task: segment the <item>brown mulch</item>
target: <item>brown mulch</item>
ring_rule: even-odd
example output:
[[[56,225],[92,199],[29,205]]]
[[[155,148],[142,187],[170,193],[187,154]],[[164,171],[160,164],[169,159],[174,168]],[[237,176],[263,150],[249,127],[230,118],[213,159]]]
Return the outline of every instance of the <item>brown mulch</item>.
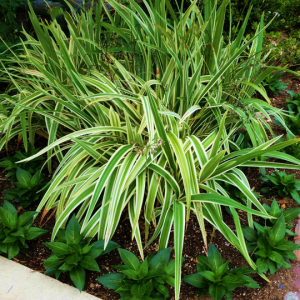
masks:
[[[261,289],[252,289],[243,287],[236,289],[233,293],[235,299],[248,300],[253,299],[258,300],[282,300],[285,293],[295,289],[289,285],[295,277],[291,269],[280,269],[277,273],[269,276],[270,284],[256,274],[251,274],[261,287]],[[111,265],[122,264],[116,249],[106,255],[101,256],[97,259],[101,272],[86,272],[86,282],[84,291],[101,298],[104,300],[113,300],[120,299],[118,295],[102,286],[96,279],[100,276],[110,272],[115,272]],[[51,231],[54,225],[54,216],[42,227],[50,231],[37,240],[28,242],[29,248],[21,252],[14,260],[38,272],[44,272],[43,261],[49,257],[52,252],[42,244],[51,240]],[[191,216],[186,232],[183,251],[184,261],[182,269],[182,277],[192,273],[196,272],[196,255],[205,255],[203,240],[197,220],[196,216]],[[224,260],[230,260],[230,268],[241,266],[247,266],[247,262],[239,252],[224,238],[220,232],[216,231],[212,238],[213,227],[206,222],[208,241],[212,241],[215,246],[220,250]],[[135,241],[131,241],[131,227],[126,210],[122,216],[120,224],[114,236],[113,241],[119,244],[121,247],[131,251],[139,256],[139,252]],[[197,290],[186,283],[182,282],[180,299],[185,300],[194,300],[198,299]],[[251,187],[255,187],[257,193],[262,186],[263,182],[256,179],[260,176],[259,169],[246,170],[247,177],[250,183]],[[288,83],[288,89],[298,92],[300,87],[300,81],[294,79],[292,74],[285,74],[281,79]],[[290,96],[285,91],[283,94],[271,96],[270,98],[274,106],[280,108],[285,108],[285,99]],[[5,179],[5,173],[0,170],[0,205],[3,201],[1,199],[5,190],[11,187],[10,181]],[[8,154],[12,155],[16,147],[16,143],[9,143],[8,153],[4,149],[0,154],[0,159]],[[234,222],[224,209],[223,213],[225,221],[230,228],[234,229]],[[145,250],[145,256],[149,255],[152,251],[157,251],[157,247],[158,239]],[[59,279],[63,282],[68,284],[73,285],[67,273],[61,275]],[[285,204],[285,209],[299,205],[293,200],[289,199]],[[242,224],[247,224],[247,215],[241,211],[238,211]],[[271,124],[276,134],[285,134],[281,127]],[[296,178],[300,179],[300,171],[290,170],[284,170],[289,174],[296,174]],[[37,204],[35,203],[25,210],[36,210]],[[39,227],[41,213],[35,221],[34,225]],[[261,202],[266,202],[269,206],[272,200],[263,198]],[[173,245],[173,230],[170,236],[170,245]],[[174,290],[170,288],[171,299],[174,299]],[[143,228],[144,220],[140,220],[140,225],[143,235]],[[271,169],[267,169],[267,174],[274,171]],[[283,200],[276,196],[276,200]],[[284,289],[278,287],[282,284]],[[151,233],[155,230],[152,226]],[[174,253],[172,250],[172,255],[174,259]],[[43,222],[47,221],[47,216]]]

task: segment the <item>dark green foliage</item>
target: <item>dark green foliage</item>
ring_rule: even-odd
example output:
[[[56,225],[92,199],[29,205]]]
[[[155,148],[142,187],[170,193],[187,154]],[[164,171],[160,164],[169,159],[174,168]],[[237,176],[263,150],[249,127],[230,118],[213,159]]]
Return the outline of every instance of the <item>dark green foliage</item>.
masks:
[[[198,263],[197,266],[197,273],[189,275],[183,278],[184,281],[197,288],[199,288],[199,297],[200,299],[202,294],[208,294],[215,300],[220,300],[224,295],[227,300],[231,300],[232,296],[231,292],[238,287],[243,286],[254,288],[259,288],[259,286],[253,279],[245,275],[251,273],[256,273],[253,269],[245,267],[239,267],[230,270],[228,266],[230,261],[224,262],[220,253],[214,245],[210,243],[208,251],[208,256],[197,256]]]
[[[27,162],[23,163],[17,163],[18,161],[23,160],[37,153],[39,149],[35,149],[31,146],[29,146],[28,151],[24,153],[20,151],[17,151],[14,156],[10,156],[3,158],[0,162],[0,167],[5,169],[5,171],[9,171],[5,178],[10,178],[12,183],[18,187],[9,189],[4,192],[5,194],[4,199],[11,200],[21,203],[22,207],[25,208],[29,206],[33,202],[41,198],[42,194],[40,191],[45,185],[45,174],[41,173],[41,169],[45,159],[41,156]]]
[[[18,213],[14,206],[10,202],[4,201],[3,207],[0,207],[0,253],[8,253],[8,259],[12,259],[14,257],[19,253],[20,249],[29,248],[25,241],[36,239],[48,231],[46,230],[36,227],[32,227],[34,217],[37,213],[33,211],[23,213],[23,214],[18,217]]]
[[[300,9],[300,1],[296,0],[287,0],[283,1],[279,1],[282,3],[280,11],[281,15],[281,21],[283,25],[280,29],[292,30],[290,29],[300,28],[300,17],[299,13]]]
[[[233,25],[243,21],[250,6],[253,5],[250,17],[251,22],[249,26],[253,25],[253,28],[260,20],[262,12],[265,12],[265,22],[268,22],[274,17],[275,13],[279,13],[273,22],[270,27],[271,30],[285,30],[289,32],[296,28],[300,28],[300,18],[299,16],[300,4],[298,0],[288,0],[284,1],[280,0],[268,0],[264,1],[260,0],[254,0],[250,1],[244,0],[231,0],[232,16],[233,21]],[[229,13],[228,15],[228,21],[229,19]]]
[[[252,228],[245,226],[243,227],[243,231],[245,238],[250,242],[247,245],[248,251],[252,253],[256,260],[256,264],[258,268],[258,273],[263,273],[269,270],[271,274],[275,273],[279,268],[289,268],[291,267],[287,260],[291,259],[295,259],[297,258],[293,251],[300,249],[300,245],[295,244],[286,240],[286,229],[285,218],[283,214],[281,215],[274,225],[272,227],[262,226],[255,222],[254,223],[256,230]]]
[[[248,31],[252,30],[250,29],[251,25],[255,25],[253,27],[260,21],[262,12],[265,12],[265,22],[269,22],[280,9],[282,4],[282,0],[266,0],[268,1],[254,0],[250,1],[244,0],[231,0],[231,5],[232,13],[231,11],[233,27],[239,23],[243,22],[249,8],[253,5],[249,20]],[[280,19],[278,18],[272,22],[271,28],[276,28],[280,23]],[[229,20],[229,14],[228,12],[228,22]]]
[[[288,116],[284,117],[285,122],[287,126],[294,135],[299,135],[300,133],[300,113],[294,115],[294,113],[293,112],[289,112],[290,116]],[[280,126],[281,124],[276,120],[274,123]]]
[[[4,199],[10,200],[14,200],[19,203],[21,203],[22,207],[25,208],[38,199],[43,195],[38,191],[43,188],[45,182],[44,178],[44,174],[43,174],[38,171],[32,176],[29,172],[19,168],[17,168],[16,176],[17,178],[17,182],[15,182],[16,188],[9,189],[4,192],[5,194]]]
[[[21,17],[17,15],[19,9],[26,6],[26,1],[22,0],[9,0],[5,1],[1,1],[0,6],[0,35],[4,40],[9,41],[14,41],[19,35],[19,30],[21,29],[20,22],[18,22],[18,17],[20,18]]]
[[[291,95],[292,99],[287,99],[287,105],[289,112],[289,116],[284,117],[286,125],[294,135],[296,135],[300,134],[300,107],[299,103],[300,99],[300,94],[297,94],[291,91],[286,91]],[[274,120],[275,124],[281,126],[281,124],[278,120]]]
[[[232,185],[225,182],[221,184],[222,186],[226,191],[229,194],[230,198],[245,201],[243,202],[247,203],[247,198],[244,193],[242,193],[240,189],[235,186]],[[256,198],[260,199],[261,197],[261,196],[254,192],[253,193],[255,194]],[[230,209],[227,210],[230,211]]]
[[[231,17],[232,21],[233,29],[240,23],[244,20],[248,10],[252,5],[252,11],[251,11],[249,24],[247,28],[247,32],[251,31],[251,27],[256,27],[256,25],[261,19],[262,12],[265,12],[265,23],[269,23],[276,13],[279,13],[271,25],[269,30],[285,30],[289,32],[294,30],[296,28],[300,28],[300,18],[299,14],[300,8],[300,2],[297,0],[264,0],[266,1],[258,0],[254,0],[250,1],[244,0],[231,0]],[[191,1],[185,0],[169,0],[173,8],[177,7],[177,3],[180,8],[182,1],[184,4],[184,8],[187,8]],[[228,11],[226,15],[225,25],[229,29],[230,12]]]
[[[295,143],[297,144],[293,144],[283,149],[283,153],[284,152],[298,159],[300,159],[300,143]]]
[[[6,174],[6,178],[11,178],[11,182],[14,184],[16,182],[17,178],[16,173],[18,168],[25,170],[31,174],[35,174],[38,171],[40,171],[42,166],[44,162],[44,157],[40,156],[31,160],[27,162],[17,164],[17,162],[23,160],[32,156],[37,153],[40,149],[35,149],[31,146],[29,146],[27,152],[16,151],[16,153],[12,156],[8,156],[1,159],[0,164],[0,168],[4,168],[4,171],[9,171],[7,175]]]
[[[265,220],[266,224],[273,225],[276,223],[277,219],[282,215],[284,217],[287,229],[286,228],[286,233],[290,235],[297,235],[288,229],[293,228],[293,224],[290,222],[293,220],[300,214],[300,207],[297,207],[284,210],[280,208],[276,200],[274,198],[271,207],[269,206],[265,203],[263,205],[266,210],[268,214],[276,218],[276,219],[271,219]]]
[[[121,296],[121,300],[159,300],[169,298],[169,292],[165,284],[166,283],[174,287],[175,264],[174,260],[169,261],[170,257],[171,248],[167,248],[159,252],[155,255],[151,254],[141,263],[135,255],[129,251],[123,249],[119,249],[120,256],[125,265],[112,266],[116,269],[120,271],[120,273],[110,273],[98,278],[99,282],[108,288],[113,289]]]
[[[232,135],[230,142],[230,148],[232,151],[236,151],[249,148],[252,148],[253,146],[251,142],[251,140],[247,131],[243,132],[242,132]]]
[[[293,112],[300,113],[300,93],[297,94],[292,91],[288,90],[286,91],[291,97],[291,99],[286,99],[287,106],[289,110],[289,111]]]
[[[300,198],[298,192],[299,190],[300,192],[300,180],[294,178],[294,174],[287,175],[284,171],[279,171],[277,170],[270,175],[266,175],[259,178],[258,179],[262,180],[265,182],[265,186],[259,191],[263,194],[266,194],[268,197],[275,194],[276,192],[279,196],[283,197],[290,196],[300,204]]]
[[[56,279],[58,279],[61,273],[68,272],[70,273],[70,278],[78,290],[82,291],[85,283],[85,269],[93,271],[100,271],[99,267],[95,259],[101,255],[103,255],[120,246],[110,240],[104,251],[104,241],[98,241],[91,244],[80,234],[80,226],[78,221],[74,215],[67,225],[66,231],[61,229],[58,233],[57,238],[54,242],[43,243],[46,246],[52,250],[52,254],[44,263],[44,267],[47,269],[45,273],[47,275],[55,275]]]
[[[281,151],[294,157],[298,159],[300,159],[300,143],[297,143],[293,144],[289,146],[282,149],[281,150]],[[284,142],[284,139],[280,138],[277,142],[279,143],[280,142]]]
[[[287,85],[287,84],[280,81],[280,79],[284,72],[279,72],[277,73],[268,75],[263,82],[264,87],[265,85],[266,90],[272,93],[278,94],[279,93],[281,94],[283,89],[286,89]]]
[[[278,31],[265,32],[264,35],[263,50],[266,54],[270,52],[268,59],[268,64],[276,65],[280,64],[281,65],[292,65],[299,64],[300,60],[300,30],[294,30],[286,35],[286,32]]]

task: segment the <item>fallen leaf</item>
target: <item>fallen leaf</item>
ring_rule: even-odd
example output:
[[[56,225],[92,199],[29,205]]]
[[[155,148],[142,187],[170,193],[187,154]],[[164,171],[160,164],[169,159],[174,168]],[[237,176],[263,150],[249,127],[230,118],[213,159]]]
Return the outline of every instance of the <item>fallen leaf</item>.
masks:
[[[283,198],[283,199],[276,202],[279,204],[288,204],[289,202],[287,198]]]

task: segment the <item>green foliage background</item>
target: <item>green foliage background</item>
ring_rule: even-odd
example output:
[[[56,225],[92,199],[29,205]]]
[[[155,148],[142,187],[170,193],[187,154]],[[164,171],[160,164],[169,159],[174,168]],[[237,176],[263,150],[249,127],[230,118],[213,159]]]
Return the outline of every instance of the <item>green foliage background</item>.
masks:
[[[1,0],[0,3],[0,37],[9,42],[10,41],[14,40],[18,36],[18,32],[21,28],[19,21],[18,23],[17,14],[17,8],[22,4],[20,3],[24,3],[24,0]]]

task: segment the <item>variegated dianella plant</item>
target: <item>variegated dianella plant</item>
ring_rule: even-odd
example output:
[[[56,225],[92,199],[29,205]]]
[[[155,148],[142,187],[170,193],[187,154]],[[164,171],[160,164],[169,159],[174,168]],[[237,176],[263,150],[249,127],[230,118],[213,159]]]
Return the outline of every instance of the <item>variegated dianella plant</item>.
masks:
[[[53,239],[74,212],[82,224],[82,233],[87,237],[96,237],[106,243],[113,238],[123,212],[127,209],[132,228],[132,237],[136,241],[143,259],[143,250],[159,236],[159,251],[168,247],[171,228],[174,227],[175,271],[175,297],[179,299],[181,276],[181,260],[185,230],[191,215],[196,215],[205,245],[207,241],[205,220],[221,232],[227,240],[239,250],[253,269],[257,269],[247,251],[237,209],[247,212],[249,226],[253,227],[252,215],[271,218],[255,196],[240,166],[300,169],[300,161],[278,150],[299,141],[295,139],[277,144],[279,137],[268,139],[273,133],[269,123],[274,116],[285,126],[281,111],[272,106],[261,82],[274,69],[264,66],[268,53],[262,54],[263,32],[269,24],[264,27],[263,16],[254,36],[244,36],[250,10],[236,35],[230,31],[225,40],[223,29],[228,0],[218,3],[214,0],[192,2],[185,12],[180,6],[176,10],[169,0],[143,1],[143,8],[133,0],[120,1],[106,0],[114,9],[112,14],[104,5],[104,14],[100,3],[79,15],[70,7],[70,11],[51,10],[53,22],[49,24],[39,20],[31,9],[30,17],[35,31],[35,37],[25,31],[19,54],[10,49],[11,57],[1,60],[2,72],[11,83],[8,89],[10,95],[1,95],[1,149],[14,136],[22,138],[26,150],[37,133],[48,139],[48,145],[31,158],[47,153],[49,170],[51,171],[51,158],[56,157],[60,163],[37,210],[56,208],[56,221],[53,233]],[[239,130],[247,130],[254,148],[230,151],[231,136]],[[221,186],[225,182],[239,189],[248,201],[245,205],[231,199]],[[231,208],[236,230],[230,229],[223,220],[222,205]],[[63,14],[68,25],[68,32],[64,32],[56,20],[57,14]],[[139,225],[142,214],[145,221],[145,237],[141,236]],[[156,227],[153,236],[148,236],[151,223]],[[280,159],[286,163],[269,162],[268,158]],[[260,93],[262,101],[253,96]]]

